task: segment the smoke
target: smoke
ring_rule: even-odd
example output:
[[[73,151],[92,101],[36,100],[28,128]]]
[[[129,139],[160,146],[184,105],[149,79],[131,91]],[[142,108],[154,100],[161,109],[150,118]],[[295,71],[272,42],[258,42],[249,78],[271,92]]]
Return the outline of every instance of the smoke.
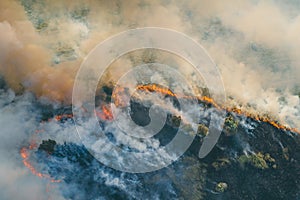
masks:
[[[300,73],[299,63],[299,59],[296,54],[299,50],[299,38],[295,35],[299,35],[299,15],[291,15],[278,3],[270,1],[268,2],[248,2],[235,8],[226,9],[217,14],[218,20],[221,25],[223,33],[216,36],[214,43],[208,47],[220,68],[227,92],[235,101],[241,103],[245,108],[248,104],[258,112],[263,113],[268,113],[282,122],[299,128],[299,87],[300,83],[298,77]],[[294,8],[288,7],[294,11],[299,8]]]
[[[292,3],[286,4],[275,1],[261,2],[236,0],[230,3],[205,0],[201,1],[131,1],[126,3],[119,1],[89,1],[88,4],[82,1],[46,1],[34,3],[30,1],[1,1],[0,28],[1,32],[0,43],[1,47],[0,56],[0,72],[13,90],[19,92],[26,90],[32,91],[38,96],[55,101],[70,104],[71,94],[74,78],[82,60],[93,47],[111,35],[131,28],[147,26],[155,26],[169,28],[186,33],[204,45],[220,69],[227,94],[233,101],[235,105],[261,112],[271,114],[283,123],[292,122],[291,126],[297,125],[299,101],[298,97],[300,84],[297,77],[300,73],[298,65],[299,61],[298,54],[300,41],[298,36],[300,31],[298,10],[299,6]]]
[[[295,1],[275,1],[234,0],[229,3],[215,0],[187,1],[171,0],[137,1],[125,1],[71,0],[20,1],[0,0],[0,75],[4,77],[11,90],[0,92],[0,121],[1,133],[0,150],[0,172],[1,176],[0,185],[0,199],[39,199],[44,197],[47,181],[34,176],[23,166],[19,151],[34,131],[41,126],[36,120],[38,114],[33,103],[37,101],[29,92],[41,99],[56,103],[70,104],[75,76],[83,59],[100,42],[113,35],[127,29],[148,26],[155,26],[173,29],[185,33],[201,43],[208,51],[220,70],[228,98],[227,102],[228,106],[240,107],[250,112],[268,115],[291,127],[300,128],[300,106],[299,102],[300,88],[300,82],[298,77],[300,73],[300,59],[298,55],[300,48],[300,4]],[[46,123],[42,127],[47,133],[44,137],[54,139],[59,142],[70,141],[78,142],[76,136],[72,135],[75,131],[71,123],[60,124],[54,121]],[[131,61],[119,59],[115,64],[109,76],[119,77],[130,67]],[[180,70],[185,71],[187,67],[182,64]],[[116,70],[120,65],[127,66],[120,70]]]
[[[14,92],[11,90],[4,91],[6,90],[0,89],[0,123],[1,129],[0,134],[1,138],[0,145],[0,159],[1,163],[0,168],[0,174],[1,178],[0,183],[0,199],[6,200],[11,199],[46,199],[51,197],[55,197],[55,199],[62,199],[57,196],[57,191],[52,189],[53,194],[47,193],[46,192],[48,181],[44,179],[41,179],[35,176],[23,165],[20,153],[20,149],[28,144],[28,139],[35,131],[38,124],[36,120],[37,116],[34,105],[32,102],[36,101],[32,94],[27,93],[21,96],[16,97]]]

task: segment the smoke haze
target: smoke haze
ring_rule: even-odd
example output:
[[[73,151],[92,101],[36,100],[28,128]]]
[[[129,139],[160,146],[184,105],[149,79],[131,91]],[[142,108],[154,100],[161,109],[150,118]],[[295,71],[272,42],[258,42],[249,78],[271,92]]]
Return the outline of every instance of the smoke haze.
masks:
[[[244,0],[220,1],[215,0],[187,1],[166,0],[142,1],[125,1],[68,0],[63,2],[58,0],[31,1],[19,0],[21,1],[0,0],[0,74],[11,89],[7,91],[2,91],[0,99],[0,125],[1,129],[0,154],[0,171],[1,175],[0,188],[0,199],[36,199],[44,195],[45,181],[31,176],[19,159],[19,148],[35,130],[40,125],[35,121],[36,117],[30,110],[34,109],[32,103],[36,99],[27,92],[32,92],[38,99],[55,104],[63,104],[67,105],[71,103],[74,79],[82,61],[93,48],[102,41],[115,34],[133,28],[150,26],[168,28],[185,33],[200,43],[208,51],[220,70],[227,96],[227,106],[235,106],[250,112],[271,116],[283,124],[293,128],[300,128],[300,105],[299,101],[300,91],[300,58],[298,54],[300,50],[300,4],[296,1],[262,1]],[[60,127],[55,132],[53,128],[59,125],[48,124],[48,131],[54,135],[70,132],[71,128]],[[117,77],[117,73],[124,72],[115,70],[111,74]],[[122,65],[122,59],[115,64]],[[14,94],[23,94],[19,98]],[[185,70],[183,65],[181,70]]]

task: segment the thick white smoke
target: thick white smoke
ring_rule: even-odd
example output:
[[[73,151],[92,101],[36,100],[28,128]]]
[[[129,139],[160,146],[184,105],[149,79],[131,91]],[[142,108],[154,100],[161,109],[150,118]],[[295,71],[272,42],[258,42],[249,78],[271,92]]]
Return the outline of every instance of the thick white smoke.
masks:
[[[300,6],[295,3],[284,4],[276,1],[260,2],[234,0],[232,3],[202,0],[185,2],[179,1],[131,1],[126,3],[119,1],[89,1],[88,4],[82,1],[47,1],[43,4],[23,1],[1,1],[0,27],[1,31],[1,55],[0,72],[4,75],[6,80],[15,91],[30,90],[41,96],[60,102],[70,103],[71,92],[75,75],[82,60],[93,47],[111,35],[130,28],[149,26],[156,26],[174,29],[190,35],[204,45],[220,69],[228,96],[234,99],[235,104],[246,109],[252,108],[255,112],[268,113],[285,124],[292,126],[299,126],[299,82],[297,77],[299,73],[299,59],[297,55],[300,41],[298,37],[300,31],[298,10]]]
[[[55,102],[70,104],[71,100],[74,79],[81,62],[94,46],[108,37],[127,29],[148,26],[155,26],[169,28],[186,33],[202,44],[208,51],[220,70],[228,97],[227,106],[237,106],[254,113],[267,114],[277,119],[282,123],[294,128],[300,128],[300,82],[298,77],[300,73],[300,59],[298,55],[300,48],[300,4],[296,1],[289,2],[274,0],[267,1],[235,0],[230,2],[213,0],[190,1],[168,0],[141,1],[135,0],[126,2],[117,0],[109,1],[89,0],[91,1],[75,0],[62,1],[56,0],[45,0],[43,4],[24,0],[18,1],[0,0],[0,73],[13,91],[1,93],[0,102],[0,134],[2,138],[0,142],[0,172],[1,176],[0,185],[0,199],[38,199],[44,194],[45,182],[36,177],[31,176],[28,170],[23,166],[19,155],[19,151],[23,144],[39,125],[35,120],[34,108],[31,112],[31,102],[36,100],[26,93],[20,97],[15,97],[15,93],[20,95],[26,91],[31,91],[38,97]],[[69,126],[62,127],[54,121],[45,124],[45,130],[50,133],[52,138],[60,141],[77,139],[69,135],[74,130]],[[111,75],[118,77],[123,71],[114,70]],[[121,59],[115,64],[122,65]]]

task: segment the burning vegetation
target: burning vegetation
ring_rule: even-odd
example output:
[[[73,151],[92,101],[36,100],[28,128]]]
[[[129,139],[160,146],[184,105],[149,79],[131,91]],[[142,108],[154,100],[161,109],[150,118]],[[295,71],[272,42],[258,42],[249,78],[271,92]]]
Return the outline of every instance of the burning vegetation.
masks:
[[[238,126],[238,122],[235,118],[233,114],[244,116],[259,121],[267,123],[278,129],[286,131],[291,131],[296,133],[300,133],[298,130],[281,125],[275,121],[263,116],[255,115],[248,113],[237,108],[227,108],[223,106],[217,104],[211,97],[207,96],[196,97],[199,102],[208,106],[211,106],[217,109],[221,109],[232,114],[229,114],[225,121],[225,130],[230,136],[234,131],[235,133]],[[50,177],[50,175],[39,172],[34,166],[34,165],[30,160],[31,152],[38,150],[43,150],[50,154],[55,151],[56,142],[52,140],[44,141],[39,145],[37,144],[36,135],[42,130],[37,130],[33,135],[30,141],[29,146],[21,148],[20,153],[24,166],[28,168],[31,172],[33,174],[39,177],[48,179],[52,182],[60,182],[63,180],[57,180]],[[106,93],[105,100],[96,108],[99,108],[94,111],[96,115],[100,120],[109,122],[113,120],[113,115],[110,106],[107,102],[112,101],[117,107],[121,107],[125,105],[123,97],[124,93],[128,94],[128,90],[125,88],[118,87],[114,93],[112,89],[106,89],[107,95]],[[179,94],[174,94],[171,90],[156,84],[148,84],[146,85],[138,85],[136,88],[137,91],[142,91],[152,93],[158,93],[166,96],[180,98],[195,98],[191,96],[186,96]],[[260,166],[260,168],[267,168],[267,165],[264,163],[271,163],[273,168],[273,164],[268,157],[267,154],[263,156],[254,154],[249,156],[241,156],[239,160],[243,163],[247,163],[256,166]],[[73,115],[70,113],[61,113],[63,114],[58,114],[47,120],[48,121],[55,120],[63,123],[65,120],[72,119]],[[197,132],[201,135],[206,136],[208,130],[206,126],[202,124],[200,124]],[[230,164],[230,160],[226,161],[226,165]],[[177,121],[180,120],[180,116]],[[180,122],[176,122],[177,125]]]

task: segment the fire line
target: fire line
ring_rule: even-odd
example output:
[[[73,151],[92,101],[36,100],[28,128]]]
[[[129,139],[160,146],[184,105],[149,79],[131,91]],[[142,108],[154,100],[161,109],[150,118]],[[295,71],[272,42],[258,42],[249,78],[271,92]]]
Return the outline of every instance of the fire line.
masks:
[[[221,109],[230,112],[236,113],[236,114],[245,116],[249,118],[255,119],[255,120],[268,123],[277,128],[285,131],[289,131],[294,132],[300,134],[300,131],[295,128],[291,128],[280,124],[277,122],[270,119],[266,117],[249,113],[238,108],[227,108],[223,106],[219,106],[213,99],[207,96],[200,97],[196,97],[199,101],[203,102],[207,104],[211,104],[214,107],[220,110]],[[48,178],[52,182],[61,182],[61,180],[52,179],[49,175],[38,172],[30,162],[29,160],[30,156],[29,150],[37,149],[37,145],[36,140],[32,138],[29,146],[21,148],[20,153],[23,160],[23,164],[35,175],[41,178]],[[173,93],[170,89],[164,88],[156,84],[149,84],[145,85],[139,85],[135,88],[138,90],[150,92],[156,92],[161,94],[179,98],[195,98],[195,97],[189,96],[180,95]],[[95,113],[100,119],[109,121],[113,120],[113,116],[111,111],[109,107],[104,105],[101,107],[102,111],[95,111]],[[73,118],[73,114],[64,114],[60,115],[57,115],[53,118],[57,121],[61,121],[63,119]],[[39,133],[38,129],[35,134]],[[113,97],[116,98],[116,96]]]
[[[207,96],[203,96],[201,97],[196,97],[198,100],[211,105],[218,109],[222,109],[228,111],[226,112],[231,112],[248,117],[249,118],[256,119],[254,120],[265,122],[270,124],[278,129],[294,132],[300,134],[300,131],[295,128],[291,128],[280,124],[279,123],[268,118],[263,116],[255,115],[249,113],[238,108],[228,108],[221,106],[220,106],[211,98]],[[142,90],[150,92],[157,92],[162,94],[167,95],[173,96],[179,98],[194,98],[190,96],[181,96],[174,93],[171,90],[163,88],[160,86],[156,84],[148,84],[146,85],[139,85],[135,88],[138,90]]]

